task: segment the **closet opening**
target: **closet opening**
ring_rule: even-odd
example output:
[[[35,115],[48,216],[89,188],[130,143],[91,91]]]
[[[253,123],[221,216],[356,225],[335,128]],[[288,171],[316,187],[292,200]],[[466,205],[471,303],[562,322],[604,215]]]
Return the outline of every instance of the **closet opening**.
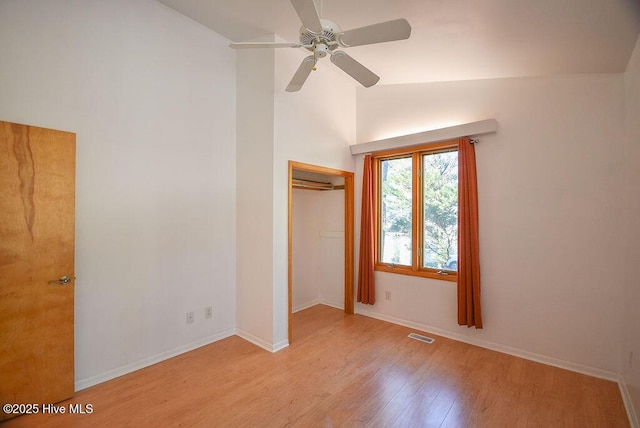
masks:
[[[343,309],[346,314],[354,314],[354,173],[289,160],[288,217],[288,334],[289,344],[293,342],[293,313],[318,304],[323,304]]]

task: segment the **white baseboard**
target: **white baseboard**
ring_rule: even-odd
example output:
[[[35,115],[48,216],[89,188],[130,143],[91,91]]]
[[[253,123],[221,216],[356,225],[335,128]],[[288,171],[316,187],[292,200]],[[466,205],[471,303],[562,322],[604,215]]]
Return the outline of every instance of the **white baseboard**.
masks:
[[[288,340],[282,340],[282,341],[275,343],[272,348],[272,353],[275,353],[289,346],[289,344]]]
[[[624,405],[627,413],[631,428],[640,428],[640,423],[636,412],[634,408],[630,393],[622,377],[618,382]]]
[[[492,342],[476,339],[428,325],[405,320],[391,316],[380,314],[360,308],[356,308],[355,312],[358,314],[415,329],[473,345],[529,360],[595,377],[617,382],[621,379],[617,373],[605,370],[595,368],[539,354],[510,347]]]
[[[296,307],[292,309],[292,313],[296,313],[303,310],[310,308],[319,304],[339,309],[344,310],[344,305],[340,303],[337,303],[321,299],[317,299],[313,301]]]
[[[292,309],[292,313],[296,313],[303,310],[307,309],[321,303],[322,302],[318,299],[317,299],[310,302],[299,305],[293,308]]]
[[[324,300],[321,300],[317,303],[327,306],[332,307],[337,309],[344,310],[344,305],[340,303],[337,303]]]
[[[78,380],[74,383],[75,391],[79,391],[95,385],[101,383],[108,381],[121,376],[152,365],[179,355],[196,349],[234,335],[236,331],[225,331],[168,351],[163,352],[159,354],[113,369],[101,374]]]
[[[356,313],[362,315],[430,333],[473,345],[544,364],[615,382],[618,384],[629,421],[632,428],[640,428],[640,423],[629,392],[622,376],[613,372],[582,365],[502,345],[486,341],[471,338],[438,328],[423,324],[417,323],[386,315],[377,313],[356,307]]]
[[[586,366],[486,341],[471,338],[438,328],[405,320],[395,317],[377,313],[356,307],[357,314],[385,321],[481,347],[537,362],[612,381],[618,383],[625,408],[632,428],[640,428],[637,414],[633,406],[630,394],[622,377],[616,373]],[[156,355],[91,377],[75,381],[75,391],[79,391],[149,366],[234,335],[238,336],[269,352],[274,353],[289,346],[288,340],[284,340],[273,345],[242,330],[236,328],[236,331],[226,331]],[[320,304],[342,309],[344,308],[339,305],[323,301],[318,301],[296,310],[299,311]]]
[[[269,352],[274,353],[283,349],[289,345],[288,340],[285,340],[272,344],[245,331],[240,329],[236,329],[236,335],[249,342]]]

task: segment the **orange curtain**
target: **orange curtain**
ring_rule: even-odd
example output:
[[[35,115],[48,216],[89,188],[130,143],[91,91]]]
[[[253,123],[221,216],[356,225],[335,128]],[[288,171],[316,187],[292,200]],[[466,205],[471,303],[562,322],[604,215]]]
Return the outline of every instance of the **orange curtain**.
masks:
[[[480,280],[478,225],[478,204],[475,149],[469,138],[461,138],[459,142],[459,174],[458,239],[458,324],[470,327],[482,328]]]
[[[374,305],[375,301],[374,267],[375,259],[375,245],[374,241],[375,235],[374,208],[374,190],[373,157],[367,154],[364,159],[362,197],[359,262],[357,292],[357,302]]]

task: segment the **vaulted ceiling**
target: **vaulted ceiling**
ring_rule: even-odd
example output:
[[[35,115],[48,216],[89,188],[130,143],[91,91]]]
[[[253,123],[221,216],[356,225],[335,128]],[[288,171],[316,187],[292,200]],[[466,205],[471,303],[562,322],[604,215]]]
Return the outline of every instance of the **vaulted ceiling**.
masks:
[[[329,18],[346,30],[397,18],[406,18],[412,26],[412,34],[408,40],[348,48],[348,53],[381,77],[380,84],[392,84],[509,77],[589,73],[615,73],[624,71],[640,32],[640,0],[325,0],[314,0],[322,18]],[[289,0],[160,0],[166,5],[214,30],[232,41],[245,41],[275,34],[285,40],[297,42],[300,22]],[[309,53],[298,47],[301,59]],[[327,67],[332,67],[328,60],[324,60]]]

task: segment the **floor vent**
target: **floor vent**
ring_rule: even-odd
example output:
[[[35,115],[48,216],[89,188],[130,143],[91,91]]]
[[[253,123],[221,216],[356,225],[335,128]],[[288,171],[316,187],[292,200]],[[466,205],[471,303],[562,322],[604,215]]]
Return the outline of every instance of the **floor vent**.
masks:
[[[435,339],[422,335],[415,333],[411,333],[407,336],[410,338],[424,342],[430,344],[434,342],[436,340]]]

